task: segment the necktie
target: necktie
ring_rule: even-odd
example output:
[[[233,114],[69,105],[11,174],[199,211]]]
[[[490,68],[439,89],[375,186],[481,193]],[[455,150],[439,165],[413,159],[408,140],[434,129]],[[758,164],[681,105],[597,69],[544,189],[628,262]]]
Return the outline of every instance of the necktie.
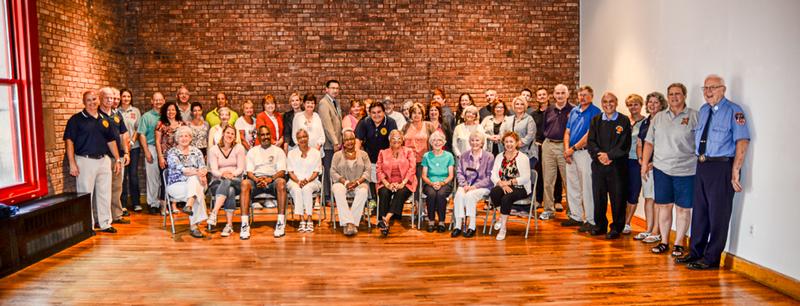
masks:
[[[704,155],[706,151],[707,141],[708,135],[713,114],[713,110],[709,108],[709,115],[706,122],[702,133],[698,152],[700,155]]]

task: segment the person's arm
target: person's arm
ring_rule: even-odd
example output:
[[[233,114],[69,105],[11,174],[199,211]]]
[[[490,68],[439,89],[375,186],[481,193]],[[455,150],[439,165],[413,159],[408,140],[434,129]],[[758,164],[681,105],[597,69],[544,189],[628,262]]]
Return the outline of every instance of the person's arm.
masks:
[[[210,127],[208,131],[207,142],[207,150],[209,150],[215,145],[214,138],[215,131],[217,130],[218,125],[216,126]]]
[[[459,187],[463,187],[467,186],[468,182],[466,182],[466,176],[464,172],[466,170],[465,167],[467,166],[465,161],[461,161],[467,159],[463,157],[458,160],[457,165],[456,172],[457,182]]]
[[[343,151],[337,152],[333,155],[331,163],[330,172],[329,170],[330,181],[336,183],[346,184],[346,180],[339,172],[339,168],[344,162],[344,153]]]
[[[643,155],[643,140],[639,139],[636,144],[636,150],[637,158],[640,164],[641,164]]]
[[[592,160],[601,162],[598,155],[601,151],[597,138],[598,136],[598,129],[601,122],[593,119],[590,124],[589,129],[587,133],[587,140],[586,147]]]
[[[731,181],[735,192],[742,192],[743,188],[740,182],[740,173],[743,166],[744,161],[747,149],[749,145],[749,139],[739,139],[736,143],[736,148],[733,166],[732,169],[732,179]]]
[[[532,117],[529,117],[529,120],[527,120],[526,128],[526,132],[524,136],[521,140],[520,148],[529,148],[534,141],[535,141],[536,135],[536,127],[535,122]]]
[[[566,163],[571,164],[571,157],[574,152],[570,146],[569,147],[570,139],[570,131],[568,127],[565,131],[563,141],[564,152],[564,156],[566,160]]]
[[[500,178],[499,173],[501,169],[502,157],[502,153],[495,158],[494,164],[491,171],[491,182],[496,185],[500,182]]]
[[[440,184],[445,185],[446,185],[453,181],[454,175],[454,167],[455,166],[451,165],[449,166],[448,167],[448,175],[446,179]]]
[[[404,150],[404,157],[408,165],[407,170],[402,183],[403,186],[407,185],[411,180],[415,178],[416,174],[416,154],[414,154],[412,150]]]
[[[70,175],[77,177],[79,174],[79,169],[76,162],[75,158],[74,149],[74,144],[72,140],[70,139],[66,139],[65,144],[66,148],[65,149],[69,165],[69,171]]]
[[[326,133],[320,133],[319,130],[324,128],[321,119],[317,115],[313,121],[316,126],[314,128],[314,133],[315,143],[319,151],[322,151],[324,145],[326,141]],[[338,145],[341,142],[337,141],[339,140],[331,139],[337,142],[334,145],[334,151],[337,151]]]
[[[120,158],[117,142],[114,140],[110,140],[112,141],[107,142],[108,147],[112,154],[113,158],[113,173],[115,174],[119,173],[122,169],[122,161]]]
[[[530,185],[531,181],[531,171],[524,171],[524,169],[531,169],[528,157],[523,154],[517,154],[516,161],[518,169],[523,169],[520,172],[519,170],[520,176],[511,180],[512,185],[520,185],[524,186],[526,185]]]
[[[164,157],[162,152],[161,143],[162,133],[156,127],[155,134],[155,145],[157,158],[159,163],[160,167],[165,168],[162,164],[162,162],[165,162],[165,157]]]
[[[481,160],[478,178],[472,186],[476,188],[483,188],[490,189],[493,183],[492,179],[493,171],[494,156],[488,153],[486,158]]]
[[[237,166],[235,170],[234,170],[232,174],[236,177],[241,176],[245,169],[245,162],[246,152],[243,148],[243,147],[234,146],[234,150],[236,151]]]
[[[207,151],[207,155],[210,173],[211,173],[213,177],[217,178],[222,177],[223,174],[219,169],[218,163],[219,157],[217,152],[222,152],[216,147],[209,147]]]
[[[330,139],[332,145],[335,151],[338,147],[340,143],[339,139],[336,134],[341,131],[336,131],[334,125],[335,116],[331,114],[335,112],[329,107],[330,102],[324,98],[324,100],[320,101],[318,111],[324,133],[322,136],[326,139]]]

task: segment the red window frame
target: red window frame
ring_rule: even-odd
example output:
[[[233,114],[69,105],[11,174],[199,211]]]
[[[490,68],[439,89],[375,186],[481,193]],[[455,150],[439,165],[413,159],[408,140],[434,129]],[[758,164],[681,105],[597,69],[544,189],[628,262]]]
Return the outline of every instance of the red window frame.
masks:
[[[0,202],[7,204],[14,204],[30,199],[43,196],[48,193],[45,160],[44,136],[42,118],[42,105],[40,75],[40,64],[38,34],[38,25],[36,9],[36,1],[18,0],[0,0],[6,1],[8,9],[8,34],[10,45],[11,69],[12,79],[0,79],[0,84],[15,84],[17,89],[19,112],[19,136],[21,140],[21,172],[24,178],[21,183],[5,187],[0,189]]]

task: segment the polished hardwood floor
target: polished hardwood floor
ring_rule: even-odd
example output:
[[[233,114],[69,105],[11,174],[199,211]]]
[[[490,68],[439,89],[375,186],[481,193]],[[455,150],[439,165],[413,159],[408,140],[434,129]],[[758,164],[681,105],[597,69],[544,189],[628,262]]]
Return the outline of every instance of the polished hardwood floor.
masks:
[[[526,241],[523,236],[524,225],[511,224],[507,240],[498,242],[493,237],[481,235],[468,239],[410,229],[407,218],[402,226],[396,223],[389,238],[382,238],[376,229],[369,233],[364,226],[356,237],[345,237],[324,223],[312,233],[298,233],[291,222],[286,236],[277,240],[272,237],[275,216],[259,217],[249,241],[239,241],[238,234],[227,238],[219,237],[220,226],[210,238],[194,239],[188,235],[186,219],[180,220],[175,238],[161,227],[161,217],[136,214],[131,225],[118,225],[119,233],[98,235],[14,274],[0,280],[0,304],[16,305],[65,304],[327,304],[559,304],[741,304],[752,305],[775,304],[798,304],[795,300],[730,271],[691,271],[673,263],[671,258],[649,253],[650,246],[634,241],[628,236],[612,241],[576,233],[574,228],[563,228],[558,224],[565,215],[558,214],[559,220],[541,222]]]

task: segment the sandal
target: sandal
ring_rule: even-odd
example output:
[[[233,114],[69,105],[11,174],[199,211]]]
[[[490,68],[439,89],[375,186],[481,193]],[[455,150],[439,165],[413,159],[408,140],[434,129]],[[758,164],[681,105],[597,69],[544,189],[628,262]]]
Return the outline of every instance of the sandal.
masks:
[[[668,245],[663,243],[659,243],[657,246],[652,248],[651,251],[652,253],[656,254],[660,254],[664,253],[669,250],[669,249]]]
[[[661,241],[661,235],[650,235],[642,240],[642,242],[647,243],[653,243]]]
[[[678,245],[674,245],[673,247],[673,251],[671,254],[672,257],[683,257],[685,254],[685,248],[682,246]]]
[[[651,235],[651,233],[647,232],[641,232],[632,238],[635,240],[643,240]]]

